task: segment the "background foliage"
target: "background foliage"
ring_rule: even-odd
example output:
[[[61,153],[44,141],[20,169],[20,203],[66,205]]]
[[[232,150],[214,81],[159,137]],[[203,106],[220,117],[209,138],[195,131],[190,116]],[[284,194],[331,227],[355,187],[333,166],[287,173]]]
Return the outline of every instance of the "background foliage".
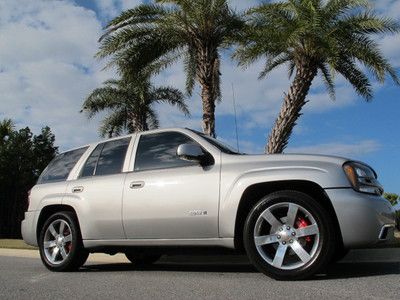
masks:
[[[392,193],[384,193],[384,197],[394,206],[398,204],[399,196],[398,194]]]
[[[20,224],[28,205],[28,192],[36,182],[41,172],[54,157],[58,151],[58,147],[54,146],[55,138],[49,127],[43,127],[39,135],[34,135],[28,127],[17,130],[15,130],[12,120],[4,120],[0,122],[0,238],[18,238],[21,236],[20,229]]]

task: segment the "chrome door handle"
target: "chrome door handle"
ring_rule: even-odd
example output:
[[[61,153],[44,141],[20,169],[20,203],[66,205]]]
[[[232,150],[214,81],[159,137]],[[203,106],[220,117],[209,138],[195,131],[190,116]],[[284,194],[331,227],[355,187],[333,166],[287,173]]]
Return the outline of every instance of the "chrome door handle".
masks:
[[[142,181],[135,181],[130,183],[130,188],[133,189],[138,189],[144,187],[145,183]]]
[[[72,188],[72,193],[76,193],[81,192],[85,189],[84,188],[83,186],[77,186]]]

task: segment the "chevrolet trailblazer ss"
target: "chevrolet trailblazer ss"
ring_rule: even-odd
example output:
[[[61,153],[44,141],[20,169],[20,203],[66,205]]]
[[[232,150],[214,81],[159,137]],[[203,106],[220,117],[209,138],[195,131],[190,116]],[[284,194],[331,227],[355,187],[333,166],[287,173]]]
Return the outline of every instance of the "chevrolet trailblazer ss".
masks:
[[[91,252],[117,253],[124,252],[129,260],[138,265],[154,263],[162,254],[184,250],[191,252],[200,249],[209,251],[224,248],[246,253],[252,263],[262,272],[276,279],[299,279],[309,277],[331,262],[340,259],[349,249],[368,247],[385,243],[392,238],[396,224],[395,213],[388,201],[381,197],[383,190],[373,169],[363,163],[337,157],[314,155],[245,155],[234,151],[217,140],[188,129],[165,129],[139,133],[107,140],[62,153],[55,158],[43,172],[30,194],[30,204],[22,225],[23,238],[28,244],[39,246],[41,258],[45,266],[52,271],[72,271],[81,267]]]

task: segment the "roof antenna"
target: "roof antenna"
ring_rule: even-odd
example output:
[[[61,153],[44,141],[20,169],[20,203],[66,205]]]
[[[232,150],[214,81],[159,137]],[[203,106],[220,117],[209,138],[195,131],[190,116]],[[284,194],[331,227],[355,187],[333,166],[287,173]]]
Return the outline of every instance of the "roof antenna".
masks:
[[[234,86],[232,82],[231,81],[232,91],[232,96],[234,112],[235,121],[236,137],[237,147],[237,151],[240,152],[239,143],[238,131],[237,120],[236,104],[235,97]]]

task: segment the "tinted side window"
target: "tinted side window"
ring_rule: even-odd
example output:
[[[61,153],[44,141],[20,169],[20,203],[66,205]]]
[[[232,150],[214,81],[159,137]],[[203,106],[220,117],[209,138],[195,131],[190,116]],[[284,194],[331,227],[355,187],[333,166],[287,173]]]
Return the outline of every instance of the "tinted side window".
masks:
[[[80,177],[94,176],[96,166],[97,165],[98,159],[102,150],[104,146],[104,143],[102,143],[98,145],[97,146],[90,155],[85,163],[85,164],[81,172]]]
[[[70,172],[80,158],[83,154],[88,148],[88,147],[78,149],[74,150],[63,153],[57,156],[53,159],[42,173],[39,178],[37,183],[39,184],[46,183],[50,182],[63,181],[67,179]]]
[[[185,135],[177,132],[165,132],[162,133],[143,135],[140,138],[135,160],[135,171],[151,170],[158,169],[180,167],[195,165],[197,163],[183,160],[177,157],[176,152],[179,145],[187,143],[195,143],[194,141]]]
[[[87,160],[82,170],[80,177],[83,177],[97,175],[107,175],[116,174],[122,172],[123,165],[128,147],[130,142],[131,138],[125,138],[116,140],[99,144],[93,151]]]
[[[125,139],[120,139],[108,142],[105,143],[100,155],[95,171],[95,175],[107,175],[120,173],[122,170],[128,146],[131,138],[123,138]]]

